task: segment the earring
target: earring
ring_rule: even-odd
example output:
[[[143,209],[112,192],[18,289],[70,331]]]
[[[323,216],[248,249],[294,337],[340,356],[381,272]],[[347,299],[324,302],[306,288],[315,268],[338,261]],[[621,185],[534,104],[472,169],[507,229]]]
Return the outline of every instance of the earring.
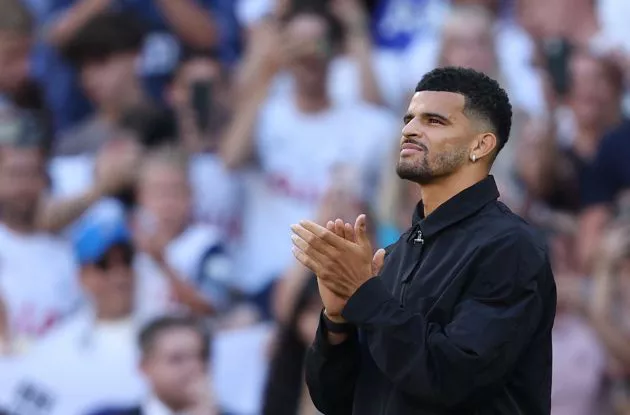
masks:
[[[477,155],[473,154],[471,156],[471,160],[474,164],[476,161],[476,156]]]

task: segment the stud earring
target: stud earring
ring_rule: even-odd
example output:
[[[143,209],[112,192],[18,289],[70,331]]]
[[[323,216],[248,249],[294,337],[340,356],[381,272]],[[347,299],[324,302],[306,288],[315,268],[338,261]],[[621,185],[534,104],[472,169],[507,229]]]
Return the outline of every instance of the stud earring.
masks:
[[[476,161],[476,156],[477,155],[473,154],[471,156],[471,160],[474,164]]]

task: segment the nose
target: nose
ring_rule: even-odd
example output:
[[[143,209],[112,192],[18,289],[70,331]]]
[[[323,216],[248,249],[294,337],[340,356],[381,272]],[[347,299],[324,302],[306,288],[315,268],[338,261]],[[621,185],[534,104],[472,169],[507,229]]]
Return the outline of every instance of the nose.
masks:
[[[413,119],[407,123],[403,126],[402,133],[403,139],[410,139],[417,140],[417,138],[421,137],[423,133],[421,128],[418,122],[414,119]]]

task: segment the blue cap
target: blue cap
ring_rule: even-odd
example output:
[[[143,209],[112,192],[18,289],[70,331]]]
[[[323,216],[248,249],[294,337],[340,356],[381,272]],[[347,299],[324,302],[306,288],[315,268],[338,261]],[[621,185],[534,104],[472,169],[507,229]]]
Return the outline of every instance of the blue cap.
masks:
[[[126,245],[131,244],[132,240],[131,235],[126,224],[124,213],[118,205],[102,202],[84,216],[80,219],[71,232],[72,239],[76,258],[81,265],[93,264],[101,260],[106,253],[114,246],[123,244]]]

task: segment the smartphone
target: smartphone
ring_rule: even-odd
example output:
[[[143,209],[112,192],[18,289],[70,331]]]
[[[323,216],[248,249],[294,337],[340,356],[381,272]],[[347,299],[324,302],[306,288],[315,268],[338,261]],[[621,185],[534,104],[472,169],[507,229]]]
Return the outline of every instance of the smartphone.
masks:
[[[209,126],[210,116],[212,109],[213,95],[212,97],[213,89],[212,81],[198,81],[192,84],[191,99],[191,104],[195,114],[196,123],[198,128],[201,132],[207,132]]]
[[[544,51],[547,70],[550,76],[554,90],[559,97],[565,97],[570,88],[569,63],[571,55],[572,49],[570,42],[563,38],[554,38],[547,40],[544,44]]]

